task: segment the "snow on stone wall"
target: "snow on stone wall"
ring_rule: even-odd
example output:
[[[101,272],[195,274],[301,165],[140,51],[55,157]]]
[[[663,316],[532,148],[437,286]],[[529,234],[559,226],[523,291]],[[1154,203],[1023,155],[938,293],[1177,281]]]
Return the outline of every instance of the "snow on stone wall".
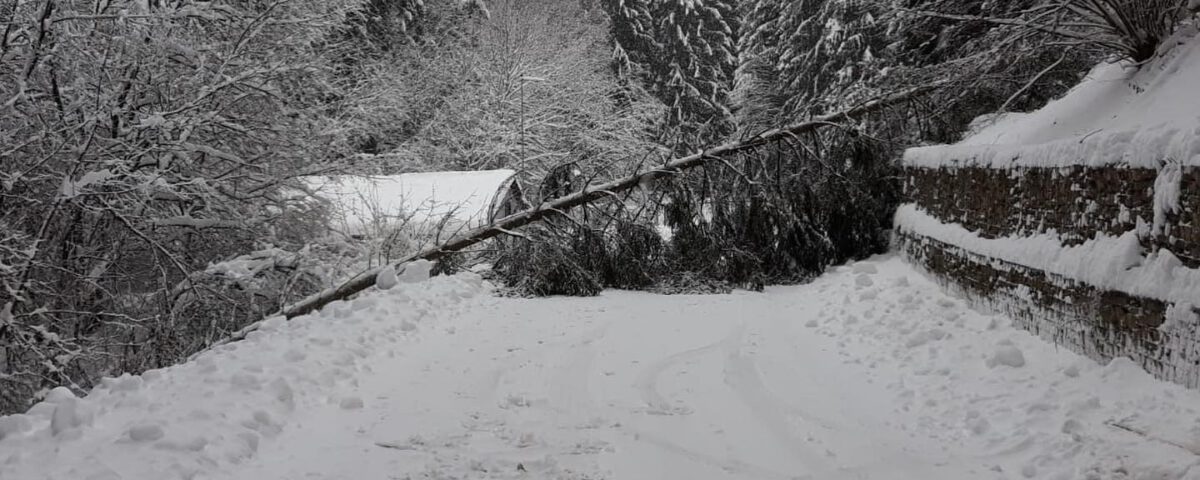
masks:
[[[1023,328],[1100,361],[1127,356],[1158,377],[1200,389],[1200,209],[1200,97],[1193,92],[1200,79],[1200,41],[1192,31],[1173,38],[1176,47],[1138,70],[1122,64],[1102,65],[1068,95],[1035,113],[996,115],[959,144],[911,149],[904,156],[906,204],[899,209],[896,218],[897,244],[908,259],[979,304],[1017,317]]]
[[[898,245],[908,259],[980,305],[1010,314],[1026,329],[1073,350],[1104,362],[1121,356],[1131,358],[1158,377],[1200,389],[1200,243],[1200,168],[1173,171],[1132,168],[1032,168],[1012,169],[908,167],[904,191],[910,203],[900,206],[895,219]]]

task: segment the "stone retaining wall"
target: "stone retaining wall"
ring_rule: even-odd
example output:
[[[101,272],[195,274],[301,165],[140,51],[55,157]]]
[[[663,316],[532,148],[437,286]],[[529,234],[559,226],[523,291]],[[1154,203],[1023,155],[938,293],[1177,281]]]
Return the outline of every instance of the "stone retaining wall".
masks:
[[[1116,236],[1137,228],[1137,221],[1154,222],[1154,189],[1158,171],[1150,169],[1070,167],[1060,168],[1029,168],[1008,170],[966,167],[962,168],[908,168],[905,177],[905,193],[909,199],[943,222],[960,224],[986,238],[1030,235],[1053,230],[1058,232],[1066,245],[1079,244],[1099,233]],[[1145,237],[1147,247],[1168,248],[1188,266],[1200,268],[1200,167],[1184,169],[1181,200],[1182,212],[1168,216],[1169,234]]]
[[[1167,216],[1166,229],[1152,234],[1157,170],[1147,169],[1078,167],[1005,169],[936,167],[905,170],[905,197],[942,223],[957,223],[983,238],[1024,237],[1055,231],[1066,245],[1077,245],[1098,235],[1117,236],[1136,230],[1145,251],[1168,249],[1188,267],[1200,267],[1200,168],[1184,168],[1179,212]],[[1107,361],[1118,356],[1130,357],[1155,376],[1200,389],[1200,336],[1193,331],[1161,330],[1170,304],[1164,301],[1101,288],[1041,270],[986,256],[909,231],[896,235],[898,247],[908,259],[979,306],[1008,314],[1020,327],[1096,360]],[[1194,304],[1200,305],[1200,291]]]

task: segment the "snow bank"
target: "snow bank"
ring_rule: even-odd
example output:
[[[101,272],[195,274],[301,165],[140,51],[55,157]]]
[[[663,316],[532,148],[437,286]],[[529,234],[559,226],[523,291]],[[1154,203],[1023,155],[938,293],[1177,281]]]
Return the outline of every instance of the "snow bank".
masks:
[[[1061,238],[1053,231],[1032,236],[995,238],[984,238],[958,224],[943,223],[913,204],[905,204],[897,210],[895,220],[897,231],[920,235],[985,256],[1055,274],[1104,289],[1176,303],[1200,303],[1200,270],[1185,267],[1169,250],[1162,250],[1143,255],[1136,231],[1130,231],[1118,237],[1100,235],[1080,245],[1064,246]]]
[[[1194,29],[1185,29],[1168,42],[1169,50],[1138,70],[1125,63],[1103,64],[1095,68],[1083,82],[1062,98],[1033,113],[996,116],[986,125],[957,144],[909,149],[904,156],[904,164],[915,167],[974,166],[991,168],[1085,166],[1125,166],[1157,168],[1167,159],[1188,166],[1200,166],[1200,97],[1195,90],[1200,81],[1200,41]]]
[[[324,176],[305,177],[301,180],[320,197],[331,202],[336,220],[351,234],[361,234],[368,226],[379,223],[436,222],[446,217],[473,225],[485,224],[501,191],[515,175],[515,171],[502,169],[484,171],[414,173],[388,176]]]
[[[977,312],[892,256],[864,261],[878,268],[874,283],[891,285],[870,302],[854,301],[863,263],[841,268],[791,292],[798,323],[814,315],[820,326],[793,330],[828,339],[822,344],[805,337],[790,338],[777,333],[760,335],[756,349],[769,351],[772,340],[804,352],[835,352],[842,357],[842,364],[812,355],[805,361],[791,360],[791,365],[822,365],[817,369],[805,369],[772,387],[803,389],[790,384],[807,382],[818,369],[830,379],[829,385],[807,386],[807,391],[847,388],[840,384],[859,384],[859,390],[834,406],[851,412],[856,423],[877,418],[910,434],[901,443],[913,453],[904,460],[918,459],[921,445],[933,440],[949,445],[947,467],[959,463],[976,468],[968,472],[941,470],[904,471],[903,462],[878,461],[891,469],[868,474],[816,475],[812,478],[1035,479],[1200,479],[1200,392],[1157,380],[1124,356],[1101,365],[1016,328],[1008,317]],[[798,397],[797,403],[811,411],[821,404],[822,395],[810,394]],[[881,410],[853,409],[867,398],[877,398]],[[882,426],[869,429],[871,438],[885,439],[890,428]],[[886,393],[868,390],[874,384],[886,386]],[[886,458],[886,448],[878,448],[877,458]]]
[[[468,300],[483,292],[483,284],[477,275],[427,278],[427,269],[416,268],[389,290],[372,292],[352,301],[331,304],[318,313],[288,320],[271,318],[244,340],[200,354],[194,361],[138,375],[104,379],[87,397],[78,398],[65,388],[56,388],[26,413],[0,417],[0,479],[32,479],[209,478],[256,455],[260,442],[291,428],[293,412],[304,406],[327,404],[353,409],[371,401],[354,393],[359,378],[382,358],[397,355],[396,347],[422,334],[423,330],[462,311]]]

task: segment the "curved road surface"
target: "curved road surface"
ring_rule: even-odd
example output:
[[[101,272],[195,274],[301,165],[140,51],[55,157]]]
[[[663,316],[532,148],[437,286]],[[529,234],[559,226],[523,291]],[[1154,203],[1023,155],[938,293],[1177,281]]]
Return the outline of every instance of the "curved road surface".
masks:
[[[973,312],[892,257],[833,272],[810,285],[715,296],[663,296],[613,291],[594,298],[511,299],[486,298],[415,343],[373,363],[354,388],[363,406],[334,400],[310,410],[277,437],[263,442],[256,456],[230,473],[230,478],[347,479],[841,479],[1114,478],[1143,461],[1162,469],[1167,478],[1197,478],[1196,454],[1187,452],[1188,431],[1144,437],[1109,425],[1148,400],[1109,384],[1115,367],[1101,367],[1008,327],[1005,319]],[[1020,365],[995,361],[999,351],[1023,353]],[[1153,410],[1169,421],[1182,413],[1169,404]],[[1174,387],[1138,377],[1137,382],[1174,391]]]

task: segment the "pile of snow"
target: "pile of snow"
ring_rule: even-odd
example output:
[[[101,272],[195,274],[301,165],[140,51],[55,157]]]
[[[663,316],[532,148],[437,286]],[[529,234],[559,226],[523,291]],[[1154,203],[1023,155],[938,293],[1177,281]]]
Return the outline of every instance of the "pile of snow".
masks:
[[[262,327],[242,341],[218,347],[185,364],[116,378],[106,378],[84,398],[78,398],[67,388],[57,387],[26,413],[0,417],[0,479],[116,479],[209,478],[254,456],[263,441],[277,436],[295,421],[294,413],[308,406],[329,404],[348,409],[362,408],[366,401],[355,393],[355,385],[382,358],[398,355],[397,347],[420,337],[423,330],[461,312],[485,287],[476,275],[428,278],[428,269],[418,265],[405,275],[409,282],[350,301],[331,304],[318,313],[286,321],[280,317],[264,321]]]
[[[422,282],[429,279],[434,263],[423,259],[419,259],[403,265],[401,271],[397,272],[394,265],[390,264],[384,266],[376,276],[376,280],[375,287],[381,290],[389,290],[400,284],[405,283],[409,284]]]
[[[394,224],[423,224],[429,222],[441,222],[445,217],[474,227],[486,223],[514,176],[514,170],[415,173],[386,176],[317,176],[301,178],[305,185],[319,197],[330,202],[336,224],[349,234],[360,235],[369,231],[372,226]]]
[[[1165,160],[1188,166],[1200,166],[1200,95],[1195,91],[1200,79],[1200,38],[1194,28],[1185,28],[1166,43],[1160,56],[1138,69],[1127,63],[1103,64],[1095,68],[1083,82],[1062,98],[1033,113],[1000,115],[980,119],[981,128],[958,144],[909,149],[904,155],[905,164],[918,167],[971,166],[998,168],[1018,167],[1101,166],[1127,166],[1159,168]]]
[[[875,284],[887,285],[872,302],[855,301],[864,264],[841,267],[812,283],[811,291],[793,297],[799,316],[814,311],[816,328],[804,328],[828,339],[824,344],[804,339],[786,339],[801,350],[836,350],[843,363],[820,363],[828,377],[887,386],[884,395],[860,385],[863,395],[880,395],[879,404],[891,406],[890,411],[853,413],[858,420],[880,415],[891,428],[898,428],[911,436],[905,444],[916,449],[934,439],[947,446],[948,466],[967,463],[979,469],[964,473],[922,471],[920,475],[896,473],[872,475],[818,476],[814,478],[976,478],[1115,479],[1151,478],[1200,480],[1200,392],[1156,380],[1129,359],[1118,358],[1103,366],[1014,327],[1010,318],[978,312],[951,298],[929,280],[894,258],[878,258],[867,261],[880,269],[872,276]],[[871,434],[884,439],[889,428],[878,428]],[[1196,321],[1188,312],[1180,312],[1181,321]],[[814,408],[806,397],[805,407]]]
[[[1121,291],[1129,294],[1176,303],[1200,304],[1200,270],[1186,267],[1174,254],[1165,249],[1143,255],[1137,231],[1131,231],[1117,237],[1100,234],[1080,245],[1065,246],[1061,238],[1053,231],[1031,236],[990,238],[985,238],[955,223],[943,223],[914,204],[905,204],[898,208],[895,218],[896,231],[930,238],[980,255],[1031,268],[1041,270],[1107,290]]]

